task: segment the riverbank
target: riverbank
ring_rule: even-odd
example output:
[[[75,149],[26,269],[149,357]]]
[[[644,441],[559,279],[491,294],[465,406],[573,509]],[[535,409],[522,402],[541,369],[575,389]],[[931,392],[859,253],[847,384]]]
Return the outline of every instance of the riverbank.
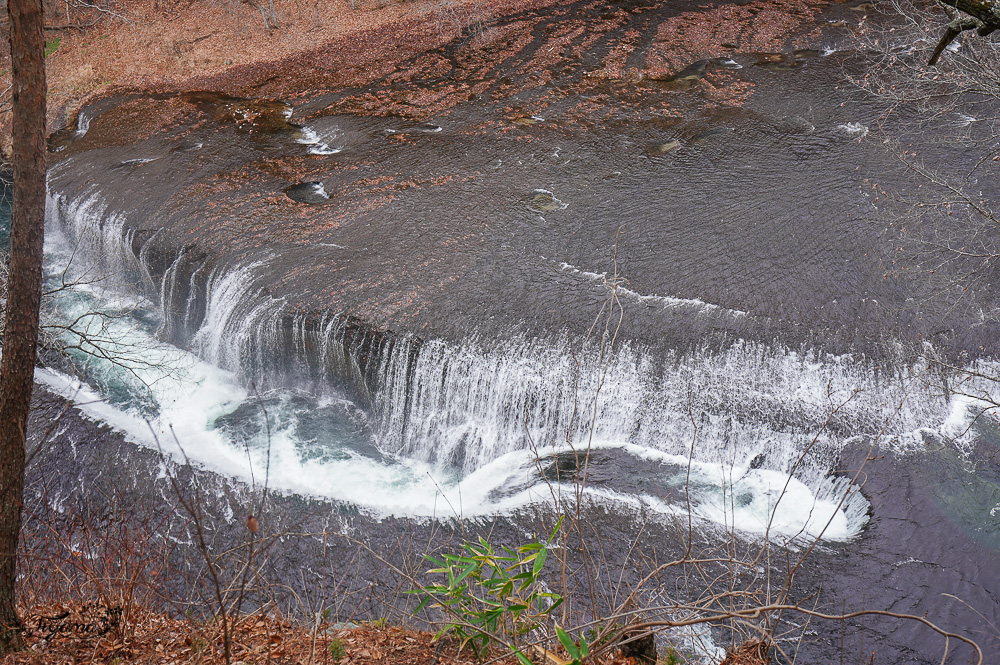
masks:
[[[199,621],[171,616],[141,608],[132,608],[126,623],[99,603],[61,602],[21,610],[26,632],[26,649],[20,653],[0,658],[1,665],[117,665],[123,663],[222,665],[227,662],[222,644],[221,623],[217,620]],[[456,639],[381,621],[368,623],[330,622],[320,617],[310,628],[263,611],[233,620],[230,664],[234,665],[281,664],[312,665],[383,665],[388,662],[398,665],[473,665],[479,662],[469,648],[461,649],[461,643]],[[636,665],[635,658],[622,656],[616,651],[591,661],[592,665]],[[492,662],[498,665],[519,665],[516,657],[493,654]],[[548,665],[558,665],[566,654],[551,653],[544,662]],[[757,665],[751,661],[739,661],[739,665]]]
[[[195,663],[210,665],[225,663],[220,622],[173,617],[143,608],[132,608],[127,620],[117,618],[98,602],[86,603],[69,601],[37,606],[22,611],[26,637],[26,650],[0,659],[4,665],[48,665],[134,663],[164,664]],[[330,623],[320,620],[311,630],[266,612],[243,617],[234,622],[230,663],[249,665],[259,663],[287,663],[373,665],[386,662],[386,656],[399,665],[470,665],[476,661],[468,654],[459,654],[455,640],[436,641],[432,633],[381,624]]]

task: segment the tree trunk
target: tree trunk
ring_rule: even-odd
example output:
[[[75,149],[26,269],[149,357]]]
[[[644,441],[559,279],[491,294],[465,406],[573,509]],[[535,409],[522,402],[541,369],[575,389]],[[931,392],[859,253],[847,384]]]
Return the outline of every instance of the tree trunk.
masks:
[[[46,175],[46,144],[45,140],[46,94],[42,0],[9,0],[13,96],[13,196],[7,314],[0,365],[0,653],[18,648],[23,644],[15,600],[16,556],[22,514],[26,429],[33,383],[41,292]]]
[[[943,0],[944,3],[952,6],[982,22],[984,26],[993,30],[1000,29],[1000,0]]]

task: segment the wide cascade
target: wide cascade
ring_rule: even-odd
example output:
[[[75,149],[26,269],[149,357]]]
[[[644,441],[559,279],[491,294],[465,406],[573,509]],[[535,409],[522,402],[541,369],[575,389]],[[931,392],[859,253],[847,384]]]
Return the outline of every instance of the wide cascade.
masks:
[[[867,505],[839,461],[845,448],[918,449],[929,440],[965,440],[975,399],[948,396],[926,361],[881,361],[759,342],[735,341],[717,349],[661,350],[595,333],[587,337],[471,339],[455,342],[382,332],[335,312],[301,313],[269,294],[263,279],[268,256],[229,266],[183,249],[167,260],[156,251],[156,236],[138,240],[95,191],[73,200],[53,193],[49,200],[50,279],[77,277],[83,285],[69,290],[58,306],[66,316],[89,316],[103,327],[109,320],[87,313],[115,307],[117,367],[87,359],[90,387],[81,387],[53,370],[43,376],[61,390],[95,390],[113,403],[93,409],[149,444],[150,431],[161,432],[156,445],[177,445],[195,460],[229,473],[245,474],[271,450],[278,486],[360,504],[379,513],[418,515],[440,513],[445,501],[466,515],[512,510],[550,495],[547,483],[571,483],[579,475],[557,473],[581,451],[590,451],[594,461],[586,492],[593,500],[625,503],[672,515],[687,480],[699,516],[748,531],[849,538],[865,525]],[[338,476],[359,473],[373,482],[346,494]],[[97,284],[86,282],[88,273],[113,276]],[[963,393],[989,389],[966,384]],[[614,469],[639,468],[638,476]]]

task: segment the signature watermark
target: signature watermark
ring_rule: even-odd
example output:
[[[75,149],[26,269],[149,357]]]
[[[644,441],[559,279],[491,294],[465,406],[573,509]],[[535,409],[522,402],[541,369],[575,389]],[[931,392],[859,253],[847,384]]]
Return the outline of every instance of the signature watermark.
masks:
[[[97,603],[84,603],[79,608],[68,609],[56,614],[31,614],[25,623],[25,634],[47,639],[61,635],[87,636],[104,635],[118,628],[122,621],[123,608],[118,606],[107,606]]]

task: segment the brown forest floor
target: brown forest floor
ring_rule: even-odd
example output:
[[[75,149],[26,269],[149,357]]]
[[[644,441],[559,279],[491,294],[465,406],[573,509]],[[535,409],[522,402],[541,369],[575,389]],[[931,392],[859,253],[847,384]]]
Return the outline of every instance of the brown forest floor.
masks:
[[[125,630],[110,629],[107,613],[93,605],[69,604],[51,604],[24,612],[27,643],[26,651],[0,659],[1,665],[78,665],[96,663],[111,665],[140,664],[177,665],[193,663],[214,665],[225,663],[219,622],[201,622],[138,610],[126,621],[119,623]],[[436,640],[432,633],[391,625],[320,624],[314,632],[279,618],[251,615],[240,620],[233,631],[231,664],[372,665],[390,663],[394,665],[472,665],[477,662],[470,649],[459,652],[456,640]],[[635,665],[634,659],[613,653],[596,661],[593,665]],[[491,661],[500,665],[516,665],[516,658],[506,657]],[[558,665],[559,657],[554,654],[545,659],[546,665]],[[536,653],[535,662],[543,663]]]

